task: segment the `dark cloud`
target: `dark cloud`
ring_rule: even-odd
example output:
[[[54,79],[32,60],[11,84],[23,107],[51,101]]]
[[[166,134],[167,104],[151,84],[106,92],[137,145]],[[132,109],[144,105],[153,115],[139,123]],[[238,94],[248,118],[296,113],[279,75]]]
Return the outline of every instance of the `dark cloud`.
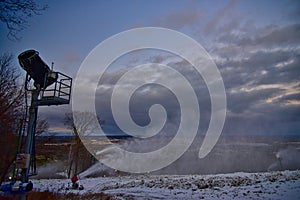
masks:
[[[56,132],[56,131],[60,132],[64,132],[69,131],[67,126],[65,126],[65,114],[68,113],[72,112],[71,107],[71,105],[61,105],[59,106],[43,107],[39,107],[39,117],[47,120],[49,124],[49,131]]]
[[[299,119],[297,111],[300,91],[299,85],[295,84],[300,78],[300,72],[299,68],[300,64],[299,40],[298,33],[299,25],[278,26],[271,25],[260,29],[265,35],[258,34],[253,30],[249,33],[245,28],[240,31],[240,26],[235,27],[237,33],[244,33],[239,37],[235,37],[230,33],[224,34],[215,41],[215,47],[211,53],[217,64],[221,72],[226,89],[228,108],[228,113],[226,123],[224,129],[224,133],[264,133],[264,131],[270,133],[289,133],[298,132],[299,126],[294,124]],[[158,103],[164,106],[168,111],[168,115],[169,119],[178,119],[178,103],[175,96],[168,91],[159,87],[151,85],[147,85],[139,90],[147,89],[149,93],[137,93],[133,95],[130,105],[130,110],[133,118],[138,125],[146,125],[149,121],[148,111],[151,105]],[[152,55],[148,58],[142,57],[149,62],[163,63],[173,67],[186,77],[193,87],[198,97],[202,118],[200,130],[205,132],[211,116],[210,109],[211,104],[209,94],[205,83],[201,77],[197,72],[187,61],[180,59],[174,60],[174,55],[168,55],[161,53],[156,55]],[[108,117],[110,122],[114,123],[110,108],[109,110],[111,94],[114,85],[125,72],[129,68],[125,68],[106,73],[102,80],[103,88],[98,91],[98,98],[99,112]],[[135,61],[136,64],[141,61]]]
[[[197,10],[195,6],[190,6],[178,12],[175,12],[163,17],[156,19],[156,23],[159,27],[160,26],[177,30],[184,29],[182,28],[194,26],[198,23],[200,22],[203,17],[203,13]]]
[[[281,135],[283,134],[288,135],[293,134],[297,134],[300,127],[299,121],[300,119],[300,106],[283,106],[279,104],[261,104],[254,107],[246,112],[239,114],[229,113],[227,119],[226,123],[223,130],[225,133],[240,134],[257,134],[272,135],[276,134]]]
[[[166,132],[165,129],[169,128],[168,133],[172,132],[170,128],[171,126],[173,131],[178,126],[180,117],[180,107],[176,96],[168,89],[162,86],[155,84],[148,84],[141,87],[137,90],[135,92],[131,98],[129,108],[132,118],[138,125],[143,126],[147,125],[150,121],[149,112],[150,107],[155,104],[159,104],[163,106],[167,113],[167,122],[162,132]],[[210,116],[210,98],[205,83],[199,74],[190,65],[187,61],[182,60],[180,61],[172,61],[167,64],[173,67],[186,77],[194,89],[198,97],[201,114],[203,120],[201,122],[201,131],[207,128]],[[111,109],[111,97],[115,85],[121,76],[131,68],[127,68],[126,70],[123,69],[106,72],[99,83],[99,86],[96,95],[96,108],[100,118],[105,120],[110,127],[112,125],[117,126],[114,120]],[[159,55],[156,57],[151,56],[144,59],[151,60],[164,62],[171,57],[169,56]],[[163,76],[168,79],[172,79],[171,75],[157,73],[158,76]],[[181,82],[177,82],[178,86],[180,86]]]
[[[300,77],[300,44],[299,3],[293,3],[298,5],[286,16],[295,18],[287,23],[259,23],[252,18],[243,17],[235,10],[242,3],[234,0],[229,2],[224,6],[213,16],[208,17],[209,13],[194,6],[186,7],[181,10],[155,20],[156,25],[179,30],[189,29],[189,33],[194,32],[194,38],[199,39],[200,43],[206,48],[216,63],[222,75],[227,95],[228,113],[223,133],[240,134],[299,134],[300,128],[300,87],[299,83]],[[121,76],[133,66],[147,62],[166,64],[177,70],[186,77],[193,87],[198,98],[201,114],[200,130],[204,132],[207,127],[211,116],[211,105],[209,93],[205,83],[201,76],[187,61],[178,58],[174,55],[162,52],[150,53],[146,51],[131,55],[125,62],[116,62],[113,67],[106,72],[99,82],[96,97],[96,107],[100,117],[107,122],[106,126],[116,127],[112,114],[110,102],[114,86]],[[131,98],[130,105],[130,112],[133,119],[138,125],[146,125],[149,121],[148,111],[151,105],[158,103],[165,107],[168,113],[168,125],[177,123],[180,115],[178,102],[173,93],[162,87],[155,85],[147,85],[138,89]],[[55,119],[56,115],[49,113],[50,119]],[[77,59],[71,56],[70,61]],[[87,79],[87,88],[89,83]]]
[[[254,86],[264,84],[288,83],[293,82],[299,80],[300,76],[300,72],[299,68],[300,62],[300,55],[298,51],[291,49],[286,50],[266,51],[258,51],[254,53],[248,53],[247,56],[249,58],[242,58],[239,60],[230,59],[226,57],[225,61],[217,63],[222,71],[223,78],[228,89],[235,87],[238,83],[240,85],[249,84]],[[230,47],[228,50],[231,51]]]
[[[294,93],[296,94],[292,94],[286,95],[281,98],[280,99],[280,100],[288,102],[291,101],[296,100],[294,101],[299,101],[300,103],[300,93]]]
[[[218,42],[226,44],[234,44],[245,48],[250,46],[268,48],[282,46],[298,46],[300,39],[300,24],[293,24],[282,26],[270,25],[263,27],[258,28],[253,25],[249,27],[249,25],[237,25],[230,31],[225,31],[221,33],[218,37]]]
[[[212,19],[212,20],[209,21],[204,28],[204,33],[206,33],[206,34],[217,28],[227,15],[233,14],[232,13],[238,1],[236,0],[231,0],[226,6],[219,11],[217,13]]]
[[[64,58],[63,56],[62,61],[68,63],[72,63],[73,65],[73,63],[82,61],[82,57],[79,53],[71,52],[67,53],[69,54],[64,55]]]
[[[264,27],[257,28],[256,26],[252,25],[253,30],[249,31],[239,24],[235,24],[229,32],[222,32],[215,43],[212,53],[222,74],[227,93],[228,111],[227,119],[223,132],[236,134],[240,133],[255,134],[294,134],[299,133],[299,104],[300,86],[296,84],[300,79],[300,53],[299,49],[300,39],[300,24],[274,25],[270,24]]]
[[[233,93],[227,93],[227,97],[228,101],[227,108],[229,112],[236,113],[246,113],[258,104],[265,104],[265,100],[277,93],[281,89],[264,89],[260,90],[255,90],[247,92],[239,91],[241,92]]]
[[[300,40],[300,24],[292,24],[292,25],[281,27],[277,29],[274,30],[268,34],[258,38],[253,41],[254,44],[257,44],[270,46],[287,45],[299,44]]]

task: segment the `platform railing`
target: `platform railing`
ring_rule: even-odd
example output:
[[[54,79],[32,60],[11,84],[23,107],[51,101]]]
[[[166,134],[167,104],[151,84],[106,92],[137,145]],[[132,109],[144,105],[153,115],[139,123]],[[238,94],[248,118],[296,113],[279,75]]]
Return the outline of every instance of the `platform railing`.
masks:
[[[56,82],[50,86],[45,89],[41,91],[41,93],[39,101],[39,105],[49,105],[47,106],[54,105],[69,104],[71,95],[72,78],[62,73],[58,72],[58,78]]]

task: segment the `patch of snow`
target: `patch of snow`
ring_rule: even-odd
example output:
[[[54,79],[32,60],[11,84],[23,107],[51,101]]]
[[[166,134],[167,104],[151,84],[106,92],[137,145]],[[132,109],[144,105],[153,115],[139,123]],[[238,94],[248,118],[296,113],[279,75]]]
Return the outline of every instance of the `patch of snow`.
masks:
[[[247,173],[241,172],[228,174],[208,175],[137,175],[114,177],[92,178],[81,179],[80,182],[85,188],[84,190],[66,190],[66,186],[70,183],[70,180],[64,179],[49,179],[33,180],[34,186],[34,190],[41,191],[51,191],[61,193],[69,193],[69,192],[82,194],[87,193],[103,193],[112,195],[116,199],[226,199],[300,199],[300,170],[295,171],[284,171],[260,173]]]

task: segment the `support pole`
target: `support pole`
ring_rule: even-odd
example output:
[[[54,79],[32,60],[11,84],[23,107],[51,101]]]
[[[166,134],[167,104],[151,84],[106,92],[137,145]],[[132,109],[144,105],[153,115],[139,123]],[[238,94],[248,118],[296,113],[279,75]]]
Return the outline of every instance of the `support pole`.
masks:
[[[29,109],[29,120],[27,129],[27,133],[25,147],[26,163],[26,167],[22,169],[21,176],[21,182],[24,183],[28,183],[28,180],[30,168],[30,158],[33,152],[34,145],[34,141],[36,125],[37,116],[38,108],[38,98],[40,90],[39,88],[35,90],[32,90],[31,105]]]

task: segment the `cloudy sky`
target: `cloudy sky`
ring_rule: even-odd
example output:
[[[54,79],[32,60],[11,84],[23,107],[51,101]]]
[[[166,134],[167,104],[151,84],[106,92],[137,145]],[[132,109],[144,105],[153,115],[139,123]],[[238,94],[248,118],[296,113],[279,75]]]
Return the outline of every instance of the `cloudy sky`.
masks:
[[[279,134],[283,135],[292,134],[300,135],[300,2],[295,0],[269,1],[223,0],[205,1],[153,1],[39,1],[49,7],[44,13],[29,20],[29,27],[20,33],[22,39],[18,42],[7,39],[7,30],[4,24],[0,24],[1,47],[0,53],[11,52],[16,55],[27,49],[34,49],[40,52],[41,57],[49,64],[53,61],[55,65],[55,70],[65,73],[75,78],[78,69],[85,58],[94,47],[109,37],[120,32],[134,28],[148,26],[163,27],[179,31],[189,36],[201,44],[211,56],[219,69],[224,82],[227,98],[227,115],[223,131],[224,134],[264,134],[268,135]],[[195,72],[188,62],[181,60],[166,52],[145,50],[131,53],[115,61],[99,82],[98,89],[96,95],[96,108],[100,118],[106,121],[106,131],[118,132],[110,108],[110,98],[114,85],[123,74],[135,65],[147,62],[167,64],[180,72],[189,80],[195,91],[198,98],[201,113],[200,132],[206,131],[211,114],[209,93],[201,76]],[[179,115],[179,105],[173,93],[163,87],[156,85],[146,85],[138,90],[131,99],[130,110],[133,120],[140,125],[147,125],[149,118],[147,114],[150,105],[159,103],[165,106],[168,116],[167,129],[178,123]],[[40,108],[40,115],[48,120],[52,131],[64,130],[63,120],[65,112],[71,112],[71,106]]]

